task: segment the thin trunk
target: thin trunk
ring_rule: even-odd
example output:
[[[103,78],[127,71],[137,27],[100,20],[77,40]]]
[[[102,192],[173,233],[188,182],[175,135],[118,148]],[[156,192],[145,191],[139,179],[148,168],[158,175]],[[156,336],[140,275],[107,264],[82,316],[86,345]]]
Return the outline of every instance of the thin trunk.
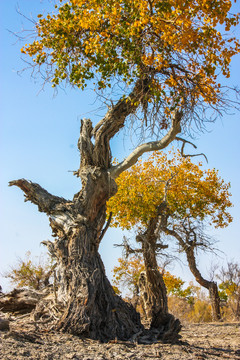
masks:
[[[196,260],[194,252],[194,246],[184,241],[180,235],[174,230],[171,230],[167,228],[166,228],[164,229],[163,229],[166,233],[171,235],[175,237],[178,241],[181,247],[184,251],[186,255],[188,263],[189,268],[198,283],[209,291],[209,295],[211,303],[212,311],[212,316],[214,321],[217,321],[221,319],[220,301],[217,284],[213,281],[209,281],[203,278],[203,277],[197,267]]]
[[[203,278],[200,272],[197,267],[196,262],[194,251],[193,247],[189,247],[185,249],[185,251],[190,270],[199,284],[209,290],[209,297],[211,302],[212,312],[213,321],[217,321],[221,319],[220,301],[217,284],[213,281],[209,281]]]

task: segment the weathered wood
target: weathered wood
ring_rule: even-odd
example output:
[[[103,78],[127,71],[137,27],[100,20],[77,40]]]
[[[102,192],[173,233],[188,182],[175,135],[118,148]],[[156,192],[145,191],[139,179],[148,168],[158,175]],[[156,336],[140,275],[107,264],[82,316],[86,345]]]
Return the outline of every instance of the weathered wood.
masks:
[[[136,236],[141,243],[141,249],[144,259],[145,271],[141,273],[139,280],[139,286],[141,301],[147,318],[150,323],[150,330],[156,331],[158,335],[158,339],[165,341],[173,342],[180,338],[179,333],[181,329],[181,325],[179,320],[174,318],[174,316],[168,313],[168,307],[167,292],[162,273],[159,270],[156,257],[157,250],[161,244],[157,244],[158,236],[158,226],[159,218],[158,215],[150,220],[148,226],[145,232]]]
[[[107,113],[103,120],[93,129],[91,119],[82,119],[78,147],[81,156],[80,167],[74,174],[81,178],[82,188],[70,201],[50,194],[40,186],[24,179],[9,182],[10,186],[17,186],[24,192],[26,199],[37,205],[40,211],[45,212],[48,216],[55,241],[45,243],[56,262],[55,301],[65,309],[64,314],[61,310],[56,316],[56,328],[79,335],[84,335],[103,341],[116,338],[123,340],[127,340],[142,329],[139,315],[131,305],[127,304],[118,296],[114,292],[105,274],[105,270],[98,251],[98,247],[108,225],[104,228],[106,220],[106,201],[117,192],[117,187],[114,179],[127,168],[131,166],[132,162],[124,163],[112,172],[110,145],[110,140],[123,126],[128,115],[133,114],[137,107],[137,103],[146,95],[151,79],[147,78],[137,82],[128,98],[133,101],[127,101],[125,97],[119,100]],[[172,126],[160,145],[163,149],[172,141],[181,129],[180,124],[182,116],[179,112],[173,120]],[[41,311],[47,311],[47,306],[39,304],[35,312],[36,319],[41,316]],[[150,151],[155,150],[153,146],[146,146],[143,151]],[[142,152],[138,151],[134,156],[135,163]]]
[[[9,323],[10,323],[8,319],[6,319],[0,318],[0,331],[7,331],[11,328],[9,328]]]
[[[44,295],[40,292],[35,291],[26,289],[14,289],[14,290],[7,294],[2,294],[0,297],[0,308],[2,312],[10,312],[14,313],[23,314],[31,312],[36,306],[36,305],[40,300],[43,296]]]

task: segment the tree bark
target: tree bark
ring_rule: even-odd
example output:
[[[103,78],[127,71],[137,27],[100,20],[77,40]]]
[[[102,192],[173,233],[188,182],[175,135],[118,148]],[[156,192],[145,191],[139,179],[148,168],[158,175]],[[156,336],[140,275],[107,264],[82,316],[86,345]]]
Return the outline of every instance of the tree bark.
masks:
[[[81,178],[82,188],[70,201],[50,194],[40,186],[24,179],[9,182],[10,186],[18,186],[25,194],[25,198],[38,206],[39,211],[46,213],[49,217],[50,223],[55,241],[44,242],[52,256],[56,258],[56,294],[57,301],[63,304],[65,311],[56,325],[57,329],[105,341],[116,338],[123,340],[128,339],[142,328],[140,317],[133,308],[115,294],[105,274],[105,270],[98,251],[99,244],[105,232],[103,228],[106,220],[106,201],[117,192],[117,187],[114,179],[123,171],[132,165],[132,161],[126,163],[122,166],[112,167],[111,162],[110,140],[124,125],[127,116],[135,112],[139,103],[149,90],[152,79],[148,77],[137,81],[132,91],[127,98],[123,97],[109,110],[104,118],[93,128],[91,120],[87,119],[82,119],[78,146],[81,156],[80,167],[74,174]],[[177,112],[173,119],[171,128],[164,138],[157,144],[161,149],[167,146],[181,130],[180,123],[183,113]],[[156,149],[150,145],[134,155],[134,163],[143,152]]]
[[[157,329],[159,332],[159,338],[165,341],[176,341],[179,337],[179,333],[181,329],[181,325],[179,320],[174,318],[174,316],[168,313],[168,305],[167,292],[162,273],[159,271],[156,256],[156,252],[159,247],[159,243],[157,246],[157,240],[156,231],[158,223],[158,216],[151,219],[147,229],[142,235],[137,235],[137,241],[142,242],[142,250],[146,272],[141,273],[139,281],[140,296],[144,307],[144,311],[150,323],[150,329]]]
[[[129,339],[133,334],[141,329],[139,316],[132,307],[115,294],[106,276],[104,267],[93,241],[96,235],[94,230],[83,225],[78,230],[70,239],[71,245],[68,249],[69,253],[66,262],[61,264],[58,281],[61,285],[62,302],[64,294],[66,309],[56,328],[79,335],[84,335],[94,339],[98,339],[102,341],[118,338],[124,340]],[[68,299],[67,303],[65,299]]]
[[[142,328],[140,317],[131,305],[126,303],[118,296],[114,292],[105,274],[105,270],[98,251],[99,242],[106,217],[106,201],[116,190],[115,182],[111,180],[105,170],[89,168],[88,173],[85,179],[84,190],[75,196],[75,200],[71,202],[51,195],[39,186],[24,179],[10,182],[10,185],[16,185],[23,190],[27,199],[38,205],[40,211],[43,211],[49,215],[50,225],[56,238],[54,242],[47,243],[50,252],[56,259],[57,264],[56,271],[57,300],[65,310],[56,325],[57,329],[103,341],[118,338],[122,340],[127,340]],[[93,190],[89,193],[86,189],[89,187]]]

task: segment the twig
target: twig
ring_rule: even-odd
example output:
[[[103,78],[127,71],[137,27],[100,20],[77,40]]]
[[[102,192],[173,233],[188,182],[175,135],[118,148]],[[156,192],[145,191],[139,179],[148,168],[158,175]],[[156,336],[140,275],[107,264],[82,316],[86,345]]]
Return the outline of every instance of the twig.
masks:
[[[208,160],[205,154],[204,153],[194,154],[184,154],[184,148],[186,143],[190,144],[191,145],[196,149],[197,147],[195,144],[185,139],[179,137],[175,137],[175,140],[182,141],[181,153],[182,157],[186,158],[187,157],[193,157],[200,156],[204,156],[205,159],[208,164]]]

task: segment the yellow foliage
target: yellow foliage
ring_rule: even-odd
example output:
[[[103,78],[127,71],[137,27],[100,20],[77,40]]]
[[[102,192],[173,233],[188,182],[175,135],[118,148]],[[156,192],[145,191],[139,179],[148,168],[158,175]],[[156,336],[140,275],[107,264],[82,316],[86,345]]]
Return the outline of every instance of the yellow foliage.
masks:
[[[45,64],[54,87],[65,79],[72,84],[84,89],[88,80],[94,78],[98,72],[98,82],[96,86],[102,89],[111,84],[113,77],[117,76],[124,82],[128,84],[140,78],[144,78],[145,74],[150,74],[153,78],[148,97],[163,107],[168,104],[171,109],[181,108],[183,102],[190,98],[191,104],[196,103],[199,99],[211,104],[216,104],[219,100],[219,85],[216,77],[219,71],[225,76],[229,77],[229,66],[232,56],[239,52],[239,43],[235,38],[219,32],[219,24],[224,26],[226,33],[239,23],[239,15],[230,14],[231,0],[197,0],[193,1],[177,0],[162,1],[156,0],[147,1],[143,0],[76,0],[64,1],[60,0],[56,2],[55,11],[45,17],[40,14],[36,25],[37,39],[30,44],[24,45],[22,52],[31,56],[34,62],[40,65]],[[165,114],[168,118],[171,113],[166,110]]]
[[[141,272],[145,271],[144,260],[140,257],[132,256],[127,259],[119,258],[118,261],[118,266],[115,266],[113,270],[113,288],[118,295],[120,292],[119,288],[123,288],[133,293],[138,291],[138,283]],[[192,286],[187,287],[187,289],[183,289],[183,285],[186,283],[182,279],[173,275],[167,271],[163,271],[163,278],[167,291],[168,295],[176,295],[176,296],[188,299],[189,296],[191,296],[193,291],[194,291],[194,287]],[[159,266],[159,271],[162,272],[162,270]]]
[[[197,299],[197,297],[193,303],[194,304],[189,304],[185,299],[174,296],[170,296],[169,298],[168,296],[168,304],[169,312],[172,314],[182,322],[189,322],[193,323],[206,322],[211,322],[212,320],[212,312],[211,307],[208,301],[204,299]]]
[[[216,227],[223,227],[233,220],[227,209],[232,206],[229,199],[230,195],[229,190],[230,184],[223,181],[218,174],[217,169],[203,170],[201,162],[197,165],[192,162],[189,157],[184,159],[179,152],[170,152],[168,155],[161,152],[155,152],[145,161],[141,160],[129,170],[121,174],[117,180],[118,190],[117,194],[109,200],[107,206],[108,212],[112,212],[113,216],[113,222],[112,226],[118,226],[124,229],[131,229],[134,225],[142,228],[146,227],[149,220],[157,214],[157,210],[164,198],[167,182],[167,196],[168,210],[170,214],[175,214],[181,217],[190,216],[193,218],[202,220],[206,219]]]
[[[192,309],[188,315],[188,320],[191,322],[197,322],[195,323],[204,322],[211,322],[212,320],[212,312],[211,305],[205,300],[196,300],[194,304]]]

